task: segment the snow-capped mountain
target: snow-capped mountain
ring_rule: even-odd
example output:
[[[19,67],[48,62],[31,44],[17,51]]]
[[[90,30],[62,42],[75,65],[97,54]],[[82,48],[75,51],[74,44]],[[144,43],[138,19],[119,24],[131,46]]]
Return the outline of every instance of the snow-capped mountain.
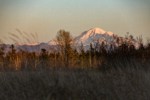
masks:
[[[100,42],[104,41],[111,42],[114,40],[113,36],[115,35],[111,32],[104,31],[103,29],[97,28],[93,28],[89,30],[82,33],[82,34],[75,38],[75,41],[76,45],[81,45],[81,43],[85,46],[92,44],[90,43]]]
[[[77,49],[83,45],[85,50],[89,50],[90,46],[90,44],[95,45],[97,43],[102,44],[100,43],[105,43],[106,46],[109,50],[110,45],[116,47],[117,47],[122,43],[128,43],[133,45],[137,48],[139,47],[139,43],[134,39],[131,37],[132,38],[127,38],[121,37],[117,35],[116,35],[112,32],[106,31],[102,29],[98,28],[93,28],[89,30],[84,32],[80,35],[75,38],[73,43],[75,43],[76,50]],[[25,44],[15,44],[15,48],[17,51],[21,50],[31,52],[39,52],[42,50],[40,49],[45,49],[50,52],[52,52],[58,50],[58,48],[56,40],[52,40],[46,43],[39,43],[37,42]],[[5,49],[5,50],[9,51],[11,45],[4,45]],[[1,44],[0,46],[2,46]]]
[[[90,45],[91,43],[94,48],[97,43],[101,45],[103,42],[105,45],[107,50],[110,50],[110,47],[119,47],[122,43],[126,43],[130,45],[134,45],[136,49],[137,48],[139,47],[139,44],[137,40],[135,40],[132,36],[130,37],[131,36],[127,37],[129,38],[121,37],[117,35],[112,32],[103,30],[104,29],[97,28],[93,28],[89,30],[82,33],[82,34],[75,38],[75,44],[77,47],[81,47],[82,44],[84,46],[84,50],[86,51],[90,49]]]

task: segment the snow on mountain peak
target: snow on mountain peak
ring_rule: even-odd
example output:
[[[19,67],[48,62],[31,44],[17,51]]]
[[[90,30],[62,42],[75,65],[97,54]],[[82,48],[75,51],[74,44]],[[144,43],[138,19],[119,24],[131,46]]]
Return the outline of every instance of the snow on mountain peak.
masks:
[[[113,36],[114,34],[115,33],[109,31],[105,33],[109,34],[107,35]]]
[[[112,32],[108,32],[100,28],[93,28],[87,31],[88,34],[86,35],[99,34],[106,34],[112,36],[114,34]]]
[[[76,43],[80,44],[83,43],[83,45],[88,45],[93,42],[102,40],[106,40],[111,41],[113,37],[112,38],[113,34],[112,32],[108,32],[102,29],[98,28],[93,28],[89,30],[84,32],[79,36],[76,38]]]
[[[102,29],[98,28],[93,28],[89,30],[89,32],[94,33],[103,34],[107,32]]]

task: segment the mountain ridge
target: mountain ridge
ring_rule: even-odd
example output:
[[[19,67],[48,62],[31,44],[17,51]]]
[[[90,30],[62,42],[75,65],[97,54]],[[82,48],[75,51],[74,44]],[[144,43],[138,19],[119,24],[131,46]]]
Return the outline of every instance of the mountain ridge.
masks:
[[[96,45],[95,44],[97,43],[102,44],[100,43],[104,43],[108,46],[112,45],[117,47],[118,46],[120,45],[119,42],[128,42],[128,41],[135,45],[137,47],[138,47],[138,43],[135,40],[131,39],[133,40],[126,39],[122,37],[120,37],[112,32],[103,30],[104,29],[99,28],[95,27],[97,28],[92,28],[86,31],[85,31],[78,36],[74,39],[74,42],[77,47],[77,48],[81,46],[82,44],[85,48],[85,50],[88,50],[90,48],[90,44]],[[37,42],[24,44],[20,45],[22,44],[15,44],[15,45],[18,50],[22,49],[21,50],[32,52],[40,52],[40,50],[44,48],[45,49],[48,51],[52,51],[57,49],[57,44],[55,40],[50,40],[50,41],[46,43],[42,42],[42,43]],[[118,38],[119,40],[119,41],[117,40]],[[7,47],[9,47],[8,45]]]
[[[89,45],[90,43],[100,41],[98,42],[103,41],[105,40],[110,42],[113,38],[114,33],[113,32],[109,32],[102,30],[104,29],[97,28],[93,28],[89,30],[84,32],[80,35],[75,38],[76,44],[79,45],[82,43],[84,45]]]

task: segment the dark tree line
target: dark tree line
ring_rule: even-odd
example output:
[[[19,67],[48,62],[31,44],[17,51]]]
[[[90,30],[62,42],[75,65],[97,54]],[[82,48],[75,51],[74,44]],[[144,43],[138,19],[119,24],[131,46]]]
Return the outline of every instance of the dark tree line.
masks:
[[[134,65],[135,68],[137,66],[133,64],[139,63],[144,65],[146,66],[141,66],[147,69],[148,68],[145,64],[149,64],[150,58],[150,43],[147,43],[147,45],[144,45],[141,38],[137,39],[141,42],[140,43],[138,50],[132,43],[123,41],[123,40],[118,37],[114,37],[119,44],[121,45],[115,47],[112,43],[109,47],[109,51],[105,42],[101,42],[101,43],[98,42],[94,44],[91,43],[90,46],[89,50],[85,50],[85,49],[82,43],[81,44],[80,48],[75,48],[74,41],[74,40],[70,33],[63,30],[60,30],[57,34],[56,38],[57,50],[53,52],[50,52],[43,48],[40,54],[38,54],[35,52],[29,52],[21,50],[17,52],[14,45],[10,45],[10,50],[7,54],[3,53],[5,52],[5,48],[1,47],[0,50],[0,70],[3,71],[10,71],[15,70],[13,71],[22,70],[45,70],[56,68],[73,68],[90,69],[94,68],[102,70],[104,69],[105,70],[113,68],[118,68],[124,67],[128,64],[128,67],[133,67],[129,65]],[[132,40],[135,38],[132,36],[126,36],[127,40]]]

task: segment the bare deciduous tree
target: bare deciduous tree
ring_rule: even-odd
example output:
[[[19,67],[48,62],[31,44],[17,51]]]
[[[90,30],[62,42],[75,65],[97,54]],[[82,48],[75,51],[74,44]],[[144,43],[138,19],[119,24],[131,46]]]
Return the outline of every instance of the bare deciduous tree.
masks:
[[[72,47],[71,49],[71,44],[73,39],[69,32],[68,32],[64,30],[60,30],[57,34],[56,38],[58,46],[59,46],[61,54],[62,54],[62,59],[64,62],[66,67],[68,67],[69,59],[69,58],[71,51]]]

